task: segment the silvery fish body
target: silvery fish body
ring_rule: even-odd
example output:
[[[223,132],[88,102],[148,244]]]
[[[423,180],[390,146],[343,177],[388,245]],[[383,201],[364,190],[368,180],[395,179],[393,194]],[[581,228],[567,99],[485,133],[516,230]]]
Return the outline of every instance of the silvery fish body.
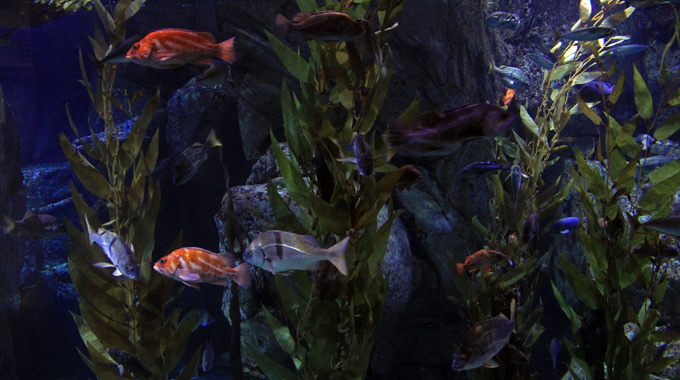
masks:
[[[274,31],[276,35],[285,35],[291,33],[298,34],[307,39],[311,39],[327,41],[349,41],[360,37],[368,27],[366,21],[362,20],[355,20],[345,13],[337,11],[321,11],[310,13],[298,13],[290,20],[281,15],[277,15],[275,20]]]
[[[465,335],[453,358],[452,368],[457,371],[468,370],[478,368],[484,366],[492,366],[492,358],[506,346],[515,327],[515,322],[502,315],[485,320],[473,326]]]
[[[243,255],[245,261],[252,265],[257,266],[275,273],[296,270],[308,270],[321,261],[329,261],[344,275],[348,274],[347,264],[345,258],[345,252],[349,242],[349,236],[330,248],[323,248],[318,241],[309,235],[300,235],[283,231],[271,230],[260,233],[250,244]]]
[[[140,266],[137,262],[133,251],[119,236],[114,233],[101,228],[96,233],[92,230],[88,219],[86,219],[88,234],[90,244],[95,243],[100,246],[104,253],[110,260],[112,264],[104,263],[98,263],[93,266],[102,268],[111,267],[117,268],[113,273],[114,276],[124,276],[133,280],[139,280],[142,278]]]
[[[196,143],[186,149],[179,155],[173,168],[173,185],[180,185],[189,181],[194,176],[198,169],[206,160],[208,155],[208,151],[213,147],[222,145],[219,140],[217,140],[214,130],[211,130],[204,144]]]
[[[55,217],[51,215],[37,213],[28,209],[21,220],[14,221],[8,216],[4,216],[4,225],[2,228],[3,233],[14,233],[21,238],[32,238],[36,239],[40,238],[56,236],[66,232],[65,226]]]
[[[523,173],[519,164],[516,163],[512,165],[510,172],[510,176],[513,194],[514,201],[515,203],[515,207],[517,207],[522,184],[522,178],[527,176]]]
[[[488,27],[507,29],[514,30],[518,29],[521,22],[520,17],[516,14],[498,11],[491,14],[486,18],[485,23]]]
[[[554,66],[555,62],[554,62],[548,58],[543,55],[535,53],[530,53],[526,55],[526,56],[540,68],[547,71],[551,70]]]
[[[571,41],[591,41],[596,40],[602,38],[613,36],[616,32],[615,28],[603,27],[589,27],[587,28],[582,28],[576,29],[561,36],[560,38]]]
[[[499,76],[505,85],[510,88],[517,89],[525,89],[529,87],[529,80],[525,73],[520,69],[516,67],[511,67],[502,65],[499,67],[494,66],[493,69],[494,73]]]
[[[604,49],[600,53],[600,57],[611,56],[616,57],[620,56],[624,56],[641,52],[649,48],[649,45],[635,44],[628,44],[626,45],[619,45]]]
[[[354,153],[355,157],[351,157],[336,159],[339,161],[352,163],[356,165],[359,172],[362,176],[368,176],[372,174],[374,169],[374,161],[371,149],[364,136],[360,134],[356,134],[352,141],[348,146]]]

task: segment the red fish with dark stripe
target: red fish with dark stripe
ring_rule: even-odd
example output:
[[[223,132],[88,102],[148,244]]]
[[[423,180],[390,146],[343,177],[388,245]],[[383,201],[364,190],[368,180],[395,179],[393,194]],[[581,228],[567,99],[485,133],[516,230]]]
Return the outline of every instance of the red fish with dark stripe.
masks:
[[[198,32],[182,29],[168,28],[151,32],[130,48],[126,55],[126,59],[141,65],[157,68],[174,68],[189,63],[193,64],[210,65],[216,59],[231,63],[237,61],[234,46],[234,37],[218,44],[212,34],[207,32]]]
[[[161,274],[174,279],[194,288],[198,288],[197,283],[207,283],[215,285],[228,286],[229,280],[233,280],[240,286],[246,288],[250,285],[251,278],[250,273],[250,267],[246,262],[235,267],[235,259],[229,254],[218,254],[201,248],[191,247],[184,247],[176,250],[159,260],[154,264],[153,269]]]

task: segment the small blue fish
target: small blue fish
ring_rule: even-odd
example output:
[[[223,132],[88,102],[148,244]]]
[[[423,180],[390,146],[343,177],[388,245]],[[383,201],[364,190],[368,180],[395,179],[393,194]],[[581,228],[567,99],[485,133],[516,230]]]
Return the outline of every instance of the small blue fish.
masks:
[[[609,96],[614,91],[614,86],[607,82],[600,80],[595,80],[597,81],[592,81],[584,85],[580,88],[579,93],[581,97],[584,101],[589,102],[601,101],[604,95],[605,98]]]
[[[488,27],[499,28],[503,29],[516,30],[519,28],[521,22],[520,17],[516,14],[506,12],[502,12],[498,11],[491,14],[486,18],[485,23]]]
[[[362,176],[369,176],[373,173],[374,167],[374,160],[370,146],[362,134],[356,134],[350,144],[346,145],[346,148],[353,151],[355,157],[338,158],[337,161],[351,163],[356,165],[359,172]]]
[[[587,27],[573,30],[561,36],[559,38],[571,41],[591,41],[603,38],[612,36],[616,34],[616,30],[614,28],[604,27]]]
[[[552,232],[558,232],[562,234],[568,234],[579,225],[579,217],[568,217],[559,220],[552,225],[549,231]],[[585,217],[584,220],[585,222]]]
[[[554,370],[556,370],[559,348],[559,342],[557,338],[553,338],[551,342],[550,348],[550,352],[552,357]]]
[[[508,169],[509,165],[508,163],[500,163],[493,161],[480,161],[471,163],[462,169],[460,173],[463,177],[469,177],[473,176],[489,174]]]

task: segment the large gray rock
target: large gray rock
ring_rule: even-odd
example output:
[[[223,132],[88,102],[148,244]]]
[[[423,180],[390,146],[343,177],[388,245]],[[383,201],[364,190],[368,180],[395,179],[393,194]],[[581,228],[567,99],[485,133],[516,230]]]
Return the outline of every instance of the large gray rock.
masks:
[[[17,317],[20,304],[18,277],[24,252],[24,245],[22,240],[11,234],[0,234],[0,246],[2,250],[0,257],[0,378],[7,379],[13,379],[17,377],[11,331],[11,320]],[[26,196],[22,181],[22,174],[20,168],[21,153],[14,118],[8,105],[0,98],[0,150],[0,217],[7,216],[16,220],[22,218],[25,208]],[[0,97],[2,93],[0,88]]]
[[[418,278],[416,261],[412,258],[406,230],[398,218],[393,225],[387,251],[381,266],[384,275],[389,276],[388,291],[378,329],[381,335],[388,335],[391,328],[397,321],[406,306],[415,286],[414,280]],[[220,232],[220,251],[229,251],[230,243],[234,245],[234,251],[242,251],[253,238],[262,231],[273,217],[268,201],[266,185],[247,185],[232,188],[231,192],[234,208],[234,215],[237,215],[237,234],[231,243],[226,235],[227,204],[229,200],[229,193],[224,197],[220,211],[214,218]],[[274,296],[275,288],[273,282],[274,277],[268,272],[256,268],[253,272],[253,287],[239,291],[239,301],[241,316],[241,340],[249,343],[270,357],[281,362],[285,360],[287,356],[279,347],[260,307],[262,303],[269,303]],[[256,363],[243,351],[244,370],[256,377],[259,372]],[[295,213],[304,212],[292,202],[285,189],[279,189],[279,193]],[[224,314],[228,317],[231,294],[227,288],[223,301]],[[379,223],[385,223],[387,216],[384,211],[379,218]],[[255,215],[251,210],[256,210],[259,215]]]

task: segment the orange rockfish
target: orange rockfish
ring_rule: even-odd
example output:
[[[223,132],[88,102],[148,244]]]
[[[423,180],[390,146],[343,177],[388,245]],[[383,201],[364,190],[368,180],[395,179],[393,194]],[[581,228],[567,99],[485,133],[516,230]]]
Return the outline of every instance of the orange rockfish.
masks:
[[[167,28],[155,31],[148,34],[128,50],[126,59],[141,65],[157,68],[174,68],[189,63],[211,65],[216,58],[232,64],[236,59],[234,44],[234,37],[217,44],[213,34],[206,32],[198,32],[182,29]]]
[[[201,248],[191,247],[184,247],[176,250],[159,260],[154,264],[153,269],[161,274],[174,279],[194,288],[198,288],[197,283],[207,283],[216,285],[227,286],[229,280],[233,280],[240,286],[246,288],[250,285],[251,278],[250,273],[250,267],[246,262],[235,267],[235,259],[229,254],[218,254]]]
[[[482,249],[467,257],[464,263],[457,263],[456,265],[458,273],[461,274],[467,269],[471,273],[479,269],[484,269],[486,273],[490,272],[492,264],[500,260],[506,258],[504,254],[497,251],[486,249]]]

